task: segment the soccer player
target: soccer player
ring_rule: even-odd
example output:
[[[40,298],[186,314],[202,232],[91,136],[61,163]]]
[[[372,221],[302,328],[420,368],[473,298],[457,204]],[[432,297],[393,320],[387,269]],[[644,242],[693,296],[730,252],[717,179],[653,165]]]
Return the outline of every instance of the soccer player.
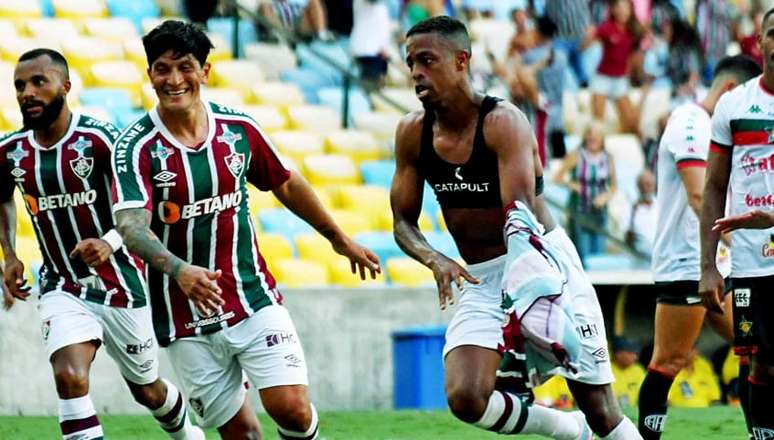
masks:
[[[265,409],[276,422],[282,439],[317,439],[318,418],[307,392],[307,365],[298,335],[259,249],[257,237],[248,207],[247,183],[273,192],[281,202],[327,237],[336,251],[350,260],[353,273],[358,269],[363,279],[367,269],[373,277],[379,269],[377,256],[348,238],[327,213],[304,178],[283,166],[266,135],[252,119],[236,110],[200,99],[200,90],[211,70],[206,58],[213,45],[198,27],[177,21],[166,21],[142,38],[148,62],[148,74],[160,103],[122,132],[112,153],[116,193],[114,210],[118,228],[128,248],[147,262],[154,327],[159,343],[166,347],[188,399],[204,427],[217,427],[223,439],[261,438],[261,427],[244,394],[243,371],[258,390]]]
[[[658,192],[656,200],[658,216],[652,263],[654,278],[658,291],[655,319],[655,336],[654,349],[645,380],[640,390],[638,427],[644,439],[659,439],[666,423],[668,394],[675,377],[686,364],[702,328],[705,316],[715,331],[730,342],[733,338],[730,302],[726,302],[726,314],[708,312],[702,305],[697,289],[700,276],[698,227],[707,158],[710,143],[711,115],[721,95],[761,73],[760,67],[751,59],[743,55],[722,59],[715,68],[713,83],[705,98],[700,103],[686,102],[678,107],[671,113],[661,139],[658,154]]]
[[[742,215],[749,211],[771,212],[774,208],[774,157],[771,150],[774,126],[774,9],[769,9],[763,17],[759,41],[763,55],[763,74],[745,83],[722,96],[716,105],[712,120],[711,142],[701,219],[701,276],[699,289],[705,308],[722,313],[721,305],[725,286],[714,259],[721,230],[735,226],[736,217],[713,228],[715,221],[724,215],[726,208],[726,194],[730,194],[728,211],[733,216]],[[770,318],[774,305],[770,289],[774,280],[774,229],[755,223],[768,216],[755,214],[743,216],[740,226],[746,222],[762,229],[740,229],[731,233],[732,262],[730,281],[734,326],[734,344],[737,355],[751,355],[748,395],[748,417],[752,436],[757,439],[774,438],[774,420],[771,416],[770,400],[774,383],[774,321]],[[740,389],[740,398],[744,400],[745,390]]]
[[[524,116],[514,105],[475,92],[469,80],[470,40],[464,24],[450,17],[435,17],[416,24],[407,34],[407,60],[418,97],[425,109],[408,114],[399,123],[396,136],[396,170],[391,191],[395,238],[404,251],[434,272],[442,310],[453,301],[452,282],[463,290],[459,306],[447,330],[444,352],[448,403],[453,414],[463,421],[487,430],[507,434],[539,434],[558,439],[591,439],[590,428],[605,439],[640,439],[634,424],[622,414],[609,384],[613,381],[603,319],[593,287],[584,274],[576,251],[563,230],[555,225],[541,197],[542,172],[534,134]],[[520,342],[525,344],[527,365],[536,368],[542,379],[554,374],[565,376],[582,413],[566,413],[524,403],[514,393],[495,387],[498,367],[504,357],[512,365],[525,357],[513,347]],[[430,183],[439,201],[446,223],[467,265],[467,269],[431,247],[418,229],[424,180]],[[518,372],[503,364],[501,377],[514,377]],[[517,333],[524,333],[526,341],[520,340]]]
[[[67,63],[61,54],[49,49],[34,49],[20,56],[14,72],[14,84],[25,127],[0,140],[0,241],[5,257],[4,283],[11,296],[25,301],[29,294],[24,277],[24,266],[15,253],[15,205],[12,197],[15,186],[22,192],[44,258],[40,276],[40,309],[43,341],[52,366],[58,395],[60,428],[64,439],[102,439],[103,431],[89,395],[89,370],[97,350],[102,343],[117,365],[136,401],[150,409],[162,428],[174,439],[204,439],[204,433],[188,421],[184,400],[175,386],[158,375],[158,349],[152,331],[142,264],[127,251],[114,227],[110,189],[110,149],[119,132],[112,124],[73,112],[68,108],[66,97],[71,87]],[[14,299],[6,298],[10,307]]]

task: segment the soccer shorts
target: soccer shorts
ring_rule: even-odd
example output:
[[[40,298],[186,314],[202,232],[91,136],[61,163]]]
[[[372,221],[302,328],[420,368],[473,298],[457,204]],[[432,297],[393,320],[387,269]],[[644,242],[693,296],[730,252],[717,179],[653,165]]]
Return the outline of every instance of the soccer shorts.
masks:
[[[663,304],[683,306],[698,306],[702,305],[702,300],[698,292],[699,286],[699,282],[690,280],[679,280],[677,281],[669,281],[655,282],[655,286],[657,290],[657,303]],[[728,294],[728,288],[724,293]]]
[[[102,341],[109,356],[116,362],[123,377],[134,384],[143,385],[151,383],[158,379],[158,348],[154,334],[151,315],[148,307],[132,308],[117,308],[82,300],[70,293],[59,290],[54,290],[41,296],[39,307],[42,323],[42,337],[49,359],[57,350],[70,345],[91,341]]]
[[[266,306],[246,319],[233,326],[214,333],[184,338],[175,341],[166,349],[184,392],[202,427],[220,427],[232,418],[243,405],[245,397],[244,372],[251,383],[258,389],[287,385],[308,385],[308,374],[303,350],[293,323],[288,312],[283,306]]]
[[[734,334],[734,350],[737,355],[753,355],[764,364],[774,365],[774,320],[771,315],[774,310],[774,297],[771,291],[774,280],[774,275],[764,277],[738,278],[731,278],[730,283],[733,302]]]
[[[583,270],[578,253],[563,228],[558,227],[546,234],[545,239],[556,248],[569,269],[566,293],[573,296],[572,307],[576,324],[576,331],[581,339],[582,347],[579,362],[581,367],[575,373],[558,366],[548,371],[541,371],[541,376],[559,375],[580,382],[590,384],[608,384],[614,381],[608,351],[604,321],[595,291]],[[502,301],[502,283],[505,255],[485,262],[468,266],[468,271],[481,282],[477,285],[466,283],[456,312],[449,325],[446,335],[446,344],[443,351],[444,358],[454,348],[465,345],[473,345],[496,350],[503,342],[502,326],[505,316],[501,307]]]

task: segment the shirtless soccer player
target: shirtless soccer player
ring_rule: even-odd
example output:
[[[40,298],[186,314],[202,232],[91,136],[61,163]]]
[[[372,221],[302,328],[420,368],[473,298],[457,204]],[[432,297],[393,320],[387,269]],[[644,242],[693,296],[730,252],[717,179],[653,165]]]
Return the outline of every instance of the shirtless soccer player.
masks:
[[[582,271],[577,253],[563,230],[555,225],[540,196],[543,175],[533,131],[519,109],[498,99],[474,93],[469,79],[470,41],[463,23],[448,17],[435,17],[417,24],[407,34],[407,60],[418,96],[426,109],[406,115],[398,126],[396,137],[396,169],[391,194],[396,240],[404,251],[431,269],[437,282],[441,309],[453,301],[452,282],[463,291],[457,311],[449,326],[444,350],[447,398],[452,412],[461,420],[487,430],[509,434],[539,434],[558,439],[591,439],[588,427],[605,439],[640,439],[634,424],[622,415],[609,384],[613,381],[602,314],[593,288]],[[527,404],[510,392],[495,388],[496,374],[504,353],[509,360],[525,359],[516,346],[526,348],[526,361],[530,378],[559,374],[566,377],[582,413],[566,413]],[[441,205],[447,226],[468,265],[467,269],[430,247],[418,228],[424,180],[431,184]],[[517,373],[503,369],[503,376]]]
[[[89,394],[89,369],[101,342],[116,363],[136,401],[150,409],[163,429],[174,439],[204,439],[204,433],[188,421],[184,400],[175,386],[158,375],[158,350],[153,332],[141,262],[128,253],[114,227],[111,209],[110,181],[112,172],[109,166],[111,146],[119,132],[112,124],[69,111],[66,99],[70,86],[67,62],[57,51],[37,48],[21,56],[14,72],[14,84],[25,127],[0,140],[0,239],[5,257],[4,282],[11,296],[23,300],[29,295],[25,286],[23,263],[16,256],[14,246],[16,210],[12,196],[15,186],[22,192],[44,260],[40,275],[40,309],[43,341],[52,366],[59,402],[60,427],[64,439],[102,439],[103,432]]]
[[[711,143],[701,220],[701,276],[699,290],[706,308],[723,313],[720,307],[725,286],[715,264],[714,256],[720,231],[742,228],[731,233],[732,261],[730,280],[734,325],[734,344],[737,354],[751,356],[748,396],[748,417],[754,439],[774,439],[774,419],[772,415],[771,398],[774,385],[774,306],[774,227],[766,220],[774,209],[774,157],[772,149],[774,126],[774,9],[770,9],[763,17],[759,41],[763,57],[763,75],[756,77],[722,96],[716,106],[712,119]],[[727,192],[731,218],[718,220],[725,213]],[[740,389],[740,397],[745,395]]]
[[[307,366],[297,333],[259,250],[258,240],[248,207],[247,182],[263,190],[271,190],[281,202],[327,237],[336,251],[350,259],[353,272],[379,271],[378,258],[346,236],[325,211],[308,183],[300,175],[285,168],[259,126],[244,113],[200,99],[200,87],[206,82],[210,68],[207,58],[212,43],[195,25],[166,20],[143,38],[148,64],[148,74],[160,103],[121,133],[113,153],[117,199],[114,210],[118,227],[128,248],[147,261],[154,329],[161,345],[166,347],[189,402],[204,426],[217,428],[224,439],[260,439],[260,425],[245,396],[242,371],[259,391],[265,410],[277,422],[281,439],[317,439],[318,419],[307,393]]]
[[[671,114],[661,139],[658,154],[658,187],[657,204],[658,218],[652,263],[658,293],[655,317],[655,341],[653,354],[639,396],[639,429],[644,439],[659,439],[666,425],[667,397],[675,377],[688,362],[706,316],[707,320],[719,335],[731,342],[733,338],[730,301],[725,301],[726,315],[709,312],[702,306],[698,292],[699,272],[699,221],[705,177],[706,161],[710,143],[711,115],[722,94],[760,74],[760,67],[751,59],[744,56],[723,58],[715,68],[712,86],[706,97],[699,103],[688,102],[676,108]],[[749,366],[743,365],[740,369],[741,384],[749,374]],[[741,386],[743,405],[746,387]]]

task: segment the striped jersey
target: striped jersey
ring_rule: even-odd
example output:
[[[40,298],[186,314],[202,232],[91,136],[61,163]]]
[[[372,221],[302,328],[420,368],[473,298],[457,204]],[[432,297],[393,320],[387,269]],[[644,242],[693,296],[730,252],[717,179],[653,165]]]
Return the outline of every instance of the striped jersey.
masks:
[[[729,200],[727,210],[731,216],[755,210],[774,211],[774,91],[767,90],[763,82],[763,76],[759,76],[724,94],[717,103],[712,119],[711,151],[732,155],[729,183]],[[763,230],[738,230],[731,233],[733,254],[731,276],[742,278],[774,275],[774,227]]]
[[[592,202],[599,195],[607,191],[610,185],[610,162],[608,153],[605,150],[598,153],[590,153],[583,147],[578,150],[578,157],[576,166],[572,171],[571,179],[579,183],[580,187],[580,193],[572,193],[570,203],[573,209],[588,213],[592,212],[596,212],[600,209],[594,207]]]
[[[43,147],[36,142],[33,130],[17,131],[0,140],[0,200],[9,201],[16,186],[22,194],[27,211],[31,218],[43,258],[43,263],[40,273],[40,295],[55,290],[63,290],[88,301],[116,307],[141,307],[146,305],[143,264],[123,247],[113,254],[107,262],[93,269],[79,259],[70,259],[69,254],[82,239],[99,238],[114,227],[111,205],[111,181],[110,152],[112,144],[119,132],[112,124],[73,112],[67,132],[57,143],[49,147]]]
[[[711,121],[709,113],[701,106],[693,102],[687,102],[674,109],[669,118],[659,144],[657,166],[657,174],[658,190],[656,200],[657,213],[656,232],[651,263],[656,282],[676,281],[696,281],[700,280],[699,233],[699,219],[689,205],[687,193],[679,170],[689,167],[705,167],[710,143]],[[728,259],[725,247],[721,245],[719,263],[727,264]],[[727,274],[727,268],[720,272]]]
[[[277,188],[291,176],[275,153],[272,145],[261,129],[251,118],[240,112],[217,104],[205,102],[209,131],[203,144],[194,149],[182,144],[168,131],[155,108],[132,124],[120,134],[113,153],[113,167],[115,175],[115,212],[125,209],[142,208],[152,212],[151,229],[168,250],[185,261],[212,270],[222,269],[222,277],[218,281],[225,304],[212,316],[200,316],[192,303],[171,277],[149,266],[147,276],[154,327],[160,345],[165,346],[179,338],[211,333],[236,324],[265,306],[280,303],[282,298],[259,250],[255,229],[248,207],[247,181],[264,191]]]

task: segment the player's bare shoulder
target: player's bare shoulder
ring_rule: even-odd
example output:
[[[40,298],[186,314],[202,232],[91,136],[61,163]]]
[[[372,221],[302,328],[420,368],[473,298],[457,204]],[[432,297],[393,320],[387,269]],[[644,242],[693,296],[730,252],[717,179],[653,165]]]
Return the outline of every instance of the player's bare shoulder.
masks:
[[[486,116],[484,120],[483,132],[486,140],[487,147],[494,150],[503,147],[508,147],[512,145],[514,140],[519,139],[526,135],[532,137],[532,131],[527,118],[523,112],[515,105],[506,101],[499,101],[491,111]]]
[[[419,155],[425,110],[421,109],[409,113],[402,117],[398,124],[396,129],[395,140],[396,155],[406,158],[415,158]]]

